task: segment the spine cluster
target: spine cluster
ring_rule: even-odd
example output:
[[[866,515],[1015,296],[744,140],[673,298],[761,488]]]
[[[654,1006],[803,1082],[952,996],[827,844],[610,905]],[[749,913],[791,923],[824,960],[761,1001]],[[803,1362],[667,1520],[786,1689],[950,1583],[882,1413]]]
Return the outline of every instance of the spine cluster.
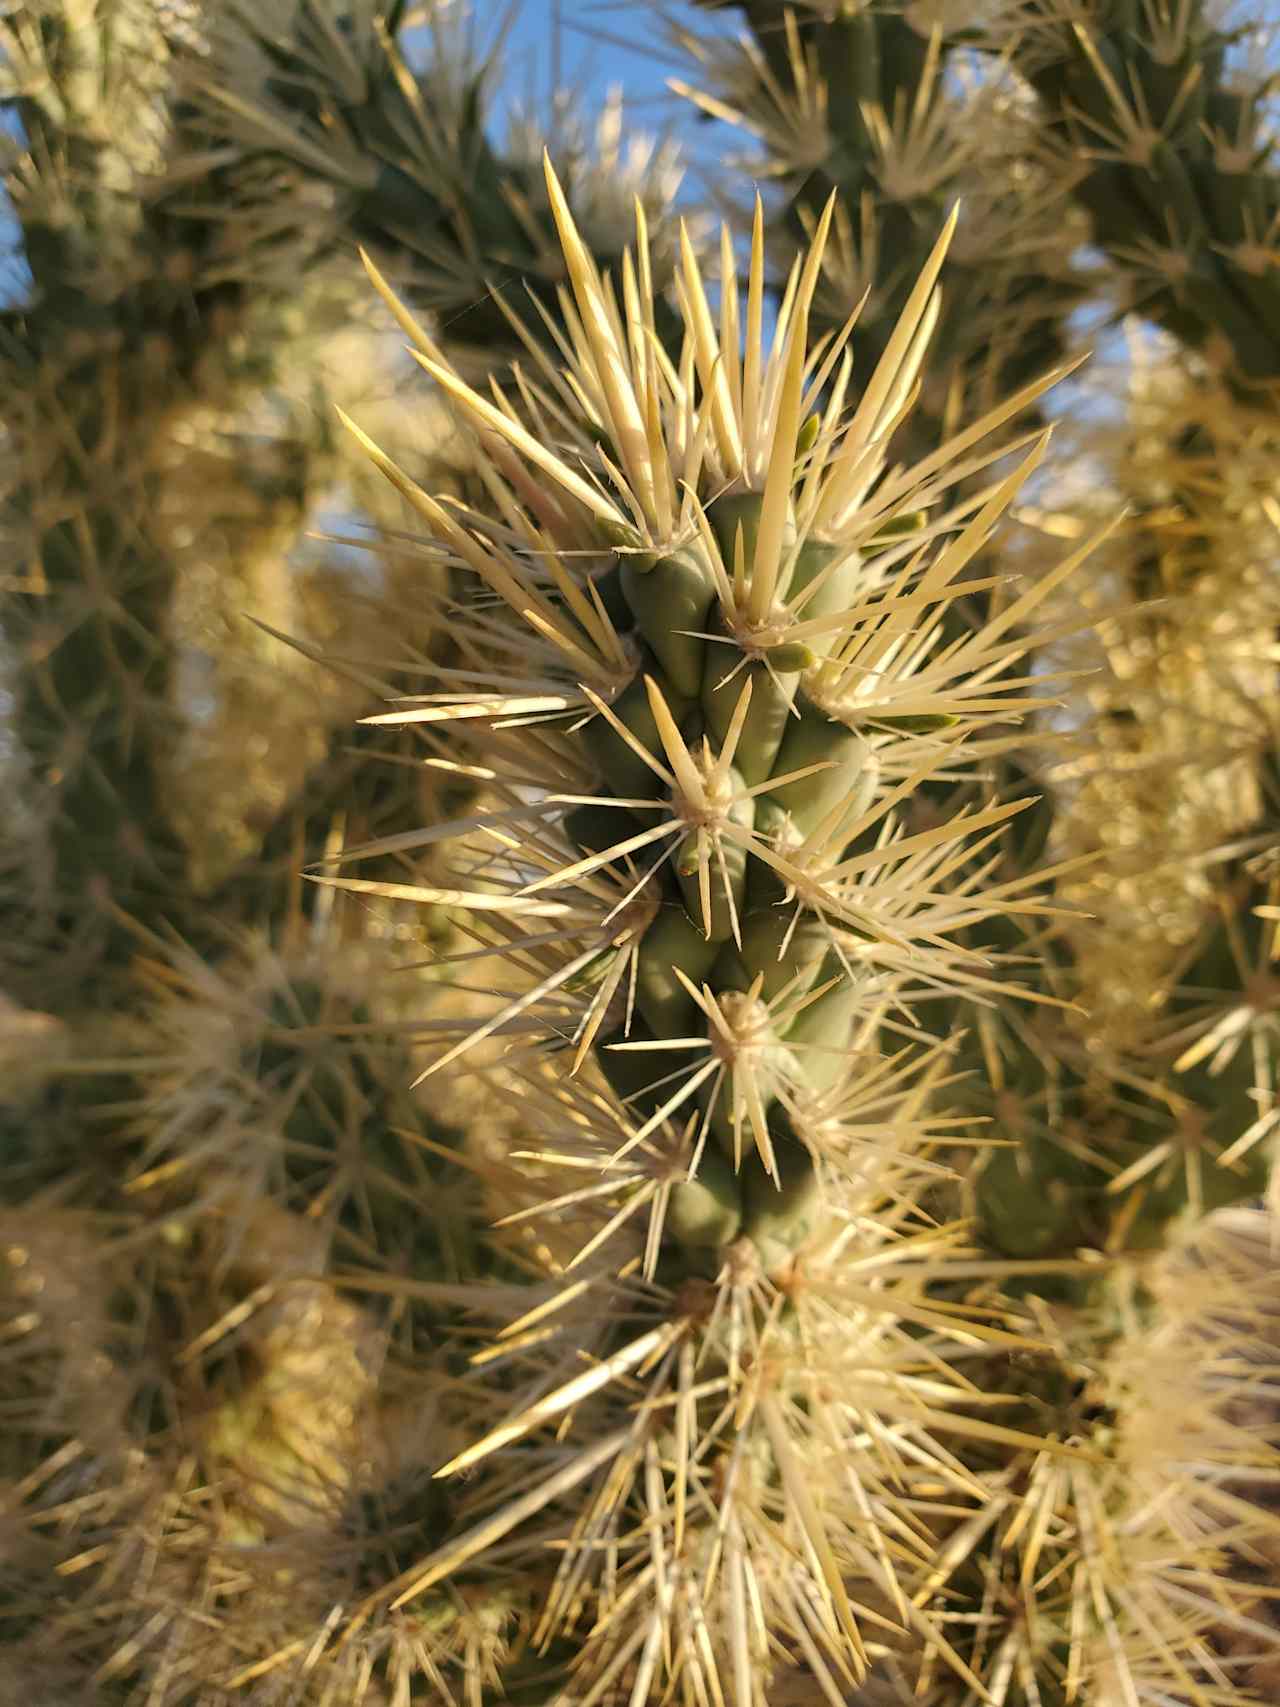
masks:
[[[984,8],[718,0],[646,11],[699,80],[670,86],[750,140],[717,162],[720,247],[675,218],[679,155],[559,92],[546,115],[496,105],[507,18],[380,0],[6,0],[0,8],[0,164],[15,243],[0,319],[0,758],[12,806],[0,850],[0,1702],[137,1707],[1243,1707],[1280,1696],[1275,1144],[1279,934],[1275,548],[1280,225],[1269,21],[1154,0]],[[371,574],[351,572],[359,539],[298,532],[334,511],[377,536]],[[432,386],[402,388],[392,315]],[[1055,390],[1100,326],[1104,359]]]
[[[685,1666],[697,1698],[763,1702],[781,1660],[806,1668],[831,1700],[866,1672],[877,1626],[920,1631],[966,1686],[981,1687],[961,1653],[908,1590],[934,1543],[918,1514],[974,1492],[945,1437],[1034,1449],[1036,1437],[992,1418],[963,1361],[1024,1343],[982,1290],[994,1272],[935,1211],[948,1133],[932,1102],[950,1050],[923,1030],[917,1004],[992,989],[992,960],[965,943],[975,923],[1038,911],[1027,878],[996,880],[993,841],[1028,800],[926,817],[913,809],[931,778],[960,775],[1045,698],[1020,667],[1038,608],[1089,548],[995,602],[976,631],[948,622],[958,600],[993,587],[980,553],[1043,449],[1043,436],[1009,468],[1004,428],[1057,377],[1032,384],[908,469],[888,465],[888,443],[915,403],[954,217],[943,230],[876,368],[855,388],[847,336],[807,338],[831,209],[787,283],[773,333],[764,334],[764,233],[758,208],[744,304],[725,238],[718,318],[687,240],[680,279],[684,342],[669,355],[656,332],[644,219],[616,284],[594,268],[549,167],[548,183],[572,282],[559,365],[538,353],[509,395],[471,390],[369,265],[426,370],[473,430],[487,514],[431,497],[349,423],[471,585],[451,621],[457,678],[374,719],[419,730],[491,779],[485,810],[427,831],[455,876],[431,888],[332,876],[323,882],[456,908],[472,945],[456,957],[500,988],[488,1018],[460,1023],[422,1075],[466,1063],[519,1103],[522,1146],[509,1161],[501,1222],[529,1238],[542,1276],[498,1331],[502,1419],[450,1460],[440,1476],[529,1459],[528,1491],[395,1584],[401,1601],[432,1588],[573,1495],[569,1542],[548,1590],[541,1635],[590,1633],[572,1700],[657,1700]]]

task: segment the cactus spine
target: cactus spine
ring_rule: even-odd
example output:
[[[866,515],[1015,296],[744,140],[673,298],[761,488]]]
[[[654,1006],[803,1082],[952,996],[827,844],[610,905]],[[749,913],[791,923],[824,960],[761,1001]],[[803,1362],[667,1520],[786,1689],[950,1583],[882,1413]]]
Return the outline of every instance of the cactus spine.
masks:
[[[1018,1333],[934,1292],[966,1273],[958,1231],[931,1223],[928,1098],[946,1054],[922,1042],[896,1055],[889,1030],[924,986],[958,995],[982,984],[984,960],[956,937],[989,915],[1036,913],[1024,883],[984,883],[979,850],[1027,801],[983,807],[909,834],[898,810],[937,769],[965,764],[967,740],[994,715],[1015,720],[1042,702],[1018,670],[1040,605],[1088,552],[1085,544],[962,643],[942,643],[947,609],[974,587],[965,573],[1043,451],[962,498],[952,488],[1001,456],[1000,429],[1054,381],[1050,373],[907,469],[886,468],[886,441],[910,410],[938,308],[937,283],[954,221],[944,226],[875,369],[855,392],[845,335],[810,346],[808,324],[831,208],[789,279],[772,339],[763,340],[764,217],[757,206],[745,304],[726,265],[717,321],[692,246],[682,248],[684,340],[677,360],[657,340],[644,219],[615,285],[591,263],[549,164],[548,183],[572,282],[565,367],[539,356],[527,414],[471,390],[369,265],[433,377],[487,449],[502,525],[428,495],[350,421],[357,438],[507,625],[492,670],[379,715],[385,725],[448,724],[483,758],[501,730],[503,811],[437,829],[456,844],[457,883],[420,894],[472,915],[471,935],[509,968],[517,989],[434,1058],[428,1074],[507,1034],[494,1074],[524,1084],[528,1180],[509,1217],[536,1229],[547,1277],[502,1338],[534,1318],[559,1321],[529,1361],[534,1395],[439,1472],[498,1466],[560,1416],[571,1429],[540,1507],[585,1481],[540,1628],[544,1636],[594,1629],[562,1700],[593,1698],[609,1677],[634,1702],[661,1696],[681,1650],[700,1697],[765,1700],[777,1641],[828,1691],[866,1674],[877,1603],[907,1611],[892,1538],[902,1507],[869,1442],[905,1428],[926,1476],[950,1485],[946,1436],[1075,1454],[980,1414],[951,1376],[926,1373],[945,1346],[1015,1344]],[[532,1510],[528,1497],[423,1562],[418,1588],[514,1533]],[[807,1480],[811,1461],[851,1465],[849,1491],[816,1497]],[[938,1621],[925,1619],[926,1636],[958,1678],[974,1676]],[[615,1607],[614,1568],[632,1584]]]
[[[953,9],[748,0],[741,41],[683,33],[713,84],[703,108],[753,127],[783,206],[753,237],[743,293],[726,234],[716,281],[696,228],[678,242],[668,157],[626,147],[612,107],[591,142],[568,107],[499,139],[453,0],[6,0],[0,38],[6,177],[34,287],[0,317],[9,459],[3,587],[22,833],[0,857],[5,927],[0,996],[0,1400],[6,1545],[0,1564],[0,1697],[161,1707],[590,1704],[1235,1707],[1276,1693],[1272,1217],[1226,1204],[1275,1192],[1274,421],[1247,402],[1276,371],[1268,75],[1192,2]],[[277,548],[333,465],[376,520],[388,612],[340,629],[345,700],[301,712],[316,754],[347,707],[365,705],[254,848],[253,779],[218,722],[172,751],[191,673],[183,649],[210,594],[291,628]],[[208,448],[245,385],[345,366],[334,322],[391,307],[437,383],[412,432],[341,390],[380,457],[323,423],[269,456],[255,429]],[[1108,295],[1160,323],[1152,398],[1127,403],[1140,457],[1039,378],[1078,338],[1072,306]],[[291,743],[238,667],[232,713],[276,754]],[[363,936],[412,940],[433,971],[392,977]],[[1073,576],[1081,542],[1125,500],[1134,512]],[[350,262],[361,242],[391,282],[379,303]],[[210,891],[224,832],[244,863]],[[1053,454],[1025,450],[1056,408]],[[647,217],[624,253],[633,191]]]

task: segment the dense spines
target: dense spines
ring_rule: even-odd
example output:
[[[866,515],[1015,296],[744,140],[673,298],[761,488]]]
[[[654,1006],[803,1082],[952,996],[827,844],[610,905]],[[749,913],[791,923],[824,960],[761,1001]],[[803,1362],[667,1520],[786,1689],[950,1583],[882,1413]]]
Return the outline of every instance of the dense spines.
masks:
[[[700,1628],[699,1686],[746,1704],[767,1687],[770,1625],[832,1698],[868,1667],[854,1582],[966,1669],[937,1624],[910,1610],[920,1560],[897,1559],[899,1507],[856,1438],[904,1429],[921,1464],[947,1465],[917,1428],[1007,1444],[1016,1438],[941,1375],[944,1341],[1021,1344],[1019,1328],[928,1304],[929,1287],[964,1273],[962,1243],[915,1201],[947,1174],[926,1110],[947,1058],[924,1045],[886,1050],[886,1026],[911,1034],[915,993],[982,988],[987,962],[953,939],[994,911],[1035,914],[1025,877],[992,886],[983,847],[1024,803],[983,808],[907,833],[899,812],[923,781],[945,766],[963,768],[978,719],[1019,717],[1042,702],[1015,673],[1036,610],[1080,554],[959,644],[945,642],[940,616],[971,587],[959,579],[1036,460],[939,514],[943,494],[999,454],[985,443],[1048,379],[911,469],[883,476],[885,443],[908,409],[935,310],[945,231],[858,401],[839,339],[808,353],[806,326],[824,235],[796,268],[770,352],[759,348],[764,232],[757,216],[741,362],[737,294],[727,278],[717,327],[691,255],[681,277],[688,332],[678,366],[636,332],[653,321],[644,225],[624,263],[626,317],[586,256],[549,167],[550,194],[569,256],[577,317],[569,391],[546,360],[538,427],[471,391],[395,304],[423,364],[497,453],[489,478],[504,524],[434,501],[354,427],[396,488],[505,609],[539,671],[513,683],[500,654],[487,677],[379,715],[384,723],[451,723],[480,759],[499,734],[511,785],[528,750],[527,781],[507,790],[508,806],[433,832],[459,876],[433,893],[469,915],[476,942],[514,976],[489,1019],[458,1034],[427,1072],[507,1036],[492,1072],[521,1084],[527,1179],[506,1222],[530,1231],[555,1277],[523,1356],[551,1356],[560,1376],[533,1377],[533,1399],[441,1469],[479,1473],[548,1424],[606,1413],[573,1437],[594,1492],[580,1512],[542,1631],[599,1622],[581,1666],[585,1699],[617,1680],[638,1701],[661,1688],[674,1631]],[[537,1509],[521,1502],[424,1563],[422,1586],[510,1534]],[[692,1541],[719,1460],[732,1515],[707,1540],[729,1571],[712,1593]],[[599,1557],[621,1548],[644,1501],[650,1538],[593,1616]],[[811,1455],[830,1468],[853,1453],[860,1467],[831,1497],[807,1494],[801,1467]],[[810,1563],[798,1576],[761,1550],[780,1522]],[[639,1381],[649,1399],[610,1435],[609,1394]],[[579,776],[542,794],[534,782],[550,749]],[[890,1528],[874,1545],[858,1538],[860,1523],[882,1507]],[[374,894],[398,889],[342,876],[325,880]],[[591,1443],[614,1439],[607,1474]],[[570,1078],[550,1077],[571,1046]],[[836,399],[810,412],[828,381]]]
[[[1095,239],[1112,257],[1134,303],[1249,391],[1280,376],[1274,281],[1267,260],[1280,202],[1265,120],[1268,84],[1229,50],[1239,42],[1210,8],[1195,4],[1166,11],[1122,4],[1088,6],[1079,17],[1051,7],[1013,40],[997,30],[1042,102],[1045,126],[1082,165],[1071,192],[1090,211]]]
[[[481,1425],[470,1367],[476,1300],[520,1297],[529,1259],[490,1229],[486,1189],[505,1199],[502,1163],[477,1130],[464,1168],[457,1132],[430,1118],[412,1094],[403,1030],[375,968],[352,949],[341,972],[314,946],[289,958],[249,946],[218,973],[176,948],[151,966],[152,996],[133,1025],[146,1028],[116,1065],[133,1079],[121,1108],[114,1216],[33,1203],[5,1218],[3,1401],[10,1423],[4,1487],[22,1589],[0,1595],[5,1641],[36,1665],[42,1649],[58,1648],[103,1690],[180,1701],[197,1686],[218,1703],[311,1675],[305,1660],[333,1611],[393,1580],[406,1562],[472,1520],[463,1487],[431,1482],[430,1466]],[[359,1647],[316,1656],[318,1683],[357,1704],[466,1666],[490,1680],[528,1622],[537,1571],[526,1579],[459,1576],[449,1591],[381,1623]],[[228,1610],[254,1595],[251,1629]]]
[[[550,1427],[563,1448],[555,1481],[423,1561],[424,1588],[497,1543],[514,1547],[534,1513],[561,1514],[566,1551],[538,1631],[591,1634],[557,1701],[653,1700],[685,1673],[695,1696],[764,1701],[775,1659],[802,1664],[831,1701],[866,1677],[874,1651],[924,1652],[918,1690],[941,1704],[1098,1685],[1149,1694],[1213,1672],[1210,1627],[1175,1604],[1168,1573],[1225,1582],[1213,1549],[1116,1512],[1131,1468],[1041,1298],[1105,1310],[1109,1254],[1157,1243],[1177,1207],[1128,1189],[1162,1165],[1149,1143],[1131,1169],[1133,1136],[1061,1026],[1070,980],[1031,975],[1023,994],[1061,1034],[1035,1088],[1009,1082],[999,1116],[1041,1098],[1044,1135],[931,1118],[938,1092],[958,1075],[961,1033],[932,1048],[917,1009],[930,1002],[968,1022],[977,999],[1005,998],[978,1027],[982,1055],[1015,1017],[1004,977],[1063,925],[1035,896],[1034,834],[997,844],[1032,801],[916,812],[924,784],[1017,751],[1018,726],[1065,676],[1023,666],[1043,611],[1057,639],[1079,630],[1053,604],[1085,546],[957,633],[944,620],[956,601],[995,584],[961,579],[1044,451],[947,508],[944,495],[997,458],[983,442],[1040,394],[1036,384],[912,468],[883,471],[883,443],[906,416],[930,328],[944,236],[858,400],[840,337],[807,358],[803,343],[826,227],[793,271],[770,352],[739,347],[741,302],[727,276],[717,326],[690,260],[680,280],[688,330],[680,363],[661,363],[647,338],[645,232],[623,264],[625,313],[584,255],[552,180],[578,313],[565,387],[546,361],[536,424],[472,392],[399,314],[430,373],[494,450],[503,528],[429,499],[358,430],[374,461],[529,636],[542,673],[513,683],[501,662],[466,695],[435,693],[383,720],[453,722],[480,755],[499,738],[512,783],[528,740],[532,779],[551,749],[576,777],[570,788],[507,788],[507,812],[438,829],[458,877],[447,895],[515,976],[490,1020],[450,1045],[445,1062],[506,1034],[490,1084],[514,1081],[528,1136],[511,1224],[531,1233],[549,1281],[493,1347],[527,1395],[440,1471],[488,1476],[516,1446],[537,1454]],[[1047,1583],[1028,1628],[974,1632],[948,1612],[951,1587],[1000,1528],[970,1593],[1012,1607],[1029,1576]],[[972,1176],[975,1248],[945,1218],[956,1168]],[[1134,1583],[1123,1590],[1109,1578],[1111,1525],[1127,1525]],[[758,330],[764,233],[757,214],[744,322]],[[1007,1053],[1021,1075],[1034,1028],[1018,1020]],[[905,1486],[880,1479],[879,1452],[915,1466]],[[1051,1401],[1020,1376],[1024,1359],[1044,1359]],[[1001,1586],[1010,1551],[1026,1543],[1022,1587]]]
[[[1052,1352],[1008,1370],[1010,1396],[1045,1429],[1082,1446],[1081,1457],[1064,1463],[1042,1453],[980,1471],[990,1491],[972,1520],[959,1526],[939,1557],[939,1568],[988,1610],[984,1620],[955,1620],[999,1707],[1069,1700],[1086,1686],[1098,1701],[1150,1703],[1251,1700],[1274,1660],[1275,1636],[1264,1562],[1275,1558],[1276,1518],[1262,1489],[1275,1464],[1275,1413],[1239,1376],[1272,1367],[1275,1301],[1261,1270],[1268,1236],[1262,1214],[1232,1209],[1183,1228],[1141,1268],[1117,1264],[1097,1289],[1089,1311],[1059,1315]],[[947,1687],[925,1695],[940,1704],[978,1699]]]
[[[687,346],[646,276],[668,277],[676,222],[655,217],[648,258],[599,240],[614,285],[554,253],[555,189],[483,142],[476,88],[441,65],[429,146],[388,159],[419,78],[385,50],[404,10],[287,3],[225,24],[268,30],[269,65],[225,64],[252,122],[221,134],[209,194],[223,195],[242,144],[258,189],[220,226],[222,282],[292,278],[311,242],[358,228],[415,304],[476,288],[486,242],[533,265],[537,319],[574,373],[534,353],[434,502],[420,596],[409,537],[388,545],[388,599],[451,631],[447,650],[407,645],[351,678],[394,708],[328,761],[211,908],[287,923],[281,965],[222,957],[218,988],[111,912],[130,971],[169,1012],[147,1036],[78,1032],[1,1097],[5,1196],[56,1182],[62,1217],[3,1348],[11,1413],[52,1435],[10,1442],[1,1669],[13,1692],[127,1704],[517,1699],[532,1707],[728,1701],[970,1704],[1220,1707],[1273,1690],[1275,1644],[1258,1588],[1277,1553],[1266,1488],[1276,1469],[1265,1337],[1250,1318],[1268,1289],[1215,1248],[1214,1409],[1187,1348],[1212,1336],[1163,1285],[1133,1308],[1124,1291],[1217,1200],[1264,1187],[1274,1129],[1271,885],[1247,750],[1272,744],[1270,613],[1225,632],[1228,579],[1243,567],[1241,514],[1207,528],[1190,488],[1248,469],[1218,412],[1172,442],[1199,465],[1141,500],[1132,577],[1126,533],[1064,616],[1049,564],[991,554],[1009,462],[985,493],[984,426],[922,467],[920,422],[963,417],[953,353],[972,382],[1038,369],[1076,284],[1058,264],[1081,234],[1018,222],[1019,196],[1057,222],[1072,162],[1036,153],[1034,103],[992,59],[966,96],[967,53],[926,14],[751,6],[790,133],[772,140],[797,226],[816,229],[832,166],[842,188],[807,316],[836,335],[808,365],[793,363],[810,270],[795,268],[773,364],[759,355],[760,288],[737,295],[727,233],[718,303],[690,245],[677,256]],[[1116,814],[1098,924],[1035,898],[1053,791],[1098,812],[1124,795],[1114,771],[1168,761],[1144,815]],[[365,930],[424,946],[445,989],[399,1012],[417,1063],[373,1044],[374,1008],[328,975]],[[844,479],[823,489],[924,255],[961,178],[969,195],[929,364],[912,371],[933,304],[862,417]],[[1129,90],[1168,116],[1169,150],[1195,167],[1199,91],[1184,80],[1189,10],[1145,10],[1139,46],[1153,63]],[[1103,689],[1046,649],[1094,616],[1114,583],[1164,602],[1134,623]],[[1152,832],[1159,870],[1124,838],[1192,794],[1249,841],[1221,855]],[[434,214],[419,177],[461,138],[477,168],[425,255],[404,250]],[[1074,1012],[1082,971],[1143,1011],[1120,1053]],[[1033,760],[1086,700],[1108,702],[1108,738],[1077,728],[1064,747],[1101,765],[1102,786]],[[465,1148],[439,1122],[459,1069],[477,1076],[486,1104]],[[1168,919],[1184,944],[1210,891],[1222,904],[1182,960],[1172,940],[1128,963],[1124,944]],[[68,1365],[102,1342],[112,1371],[99,1415]],[[1020,520],[1076,544],[1076,518],[1045,508],[1044,464]],[[595,195],[580,177],[567,199],[608,234],[625,172]],[[536,342],[486,297],[454,325]],[[1162,142],[1154,176],[1178,220],[1196,214]],[[1102,175],[1092,127],[1078,120],[1069,147],[1086,179]],[[1018,37],[1018,52],[1072,21],[1053,7]],[[873,263],[881,279],[845,343],[844,319]],[[454,364],[404,313],[400,324],[442,375]],[[244,792],[199,779],[234,826]],[[1266,238],[1226,258],[1266,272]],[[109,1273],[122,1281],[106,1317],[90,1306]],[[1110,252],[1129,271],[1182,256]],[[295,949],[304,911],[318,931],[306,965]],[[1219,566],[1185,599],[1194,555]],[[1121,934],[1129,895],[1150,914]],[[1142,880],[1106,890],[1125,858]],[[423,1066],[421,1102],[395,1094]]]
[[[905,841],[892,833],[891,810],[963,737],[967,666],[998,696],[1006,685],[995,678],[1023,645],[996,643],[1049,589],[1016,600],[997,625],[931,672],[928,661],[938,633],[918,619],[956,596],[950,584],[988,532],[1015,483],[1001,481],[951,546],[927,559],[935,529],[919,526],[918,499],[946,489],[946,456],[934,457],[920,479],[893,483],[917,537],[900,549],[883,493],[863,511],[877,437],[897,416],[920,357],[941,246],[911,298],[908,317],[842,435],[830,408],[800,458],[786,448],[798,431],[805,386],[804,324],[820,261],[820,242],[797,277],[768,362],[752,350],[724,393],[711,383],[699,413],[679,371],[660,376],[647,346],[630,347],[550,180],[570,256],[583,335],[577,394],[591,397],[623,448],[604,483],[590,484],[507,413],[475,395],[430,354],[420,357],[458,403],[562,488],[558,536],[529,530],[511,501],[507,539],[463,527],[371,446],[375,459],[413,505],[529,626],[557,645],[563,709],[583,708],[585,756],[610,791],[574,804],[569,833],[591,851],[525,883],[506,905],[634,861],[632,893],[653,895],[663,941],[684,929],[705,996],[646,971],[639,1012],[650,1023],[663,1004],[708,1026],[709,1057],[649,1111],[667,1117],[710,1080],[707,1121],[740,1131],[749,1104],[758,1145],[767,1154],[764,1118],[777,1093],[756,1083],[756,1042],[743,1054],[748,1007],[766,985],[788,1012],[771,1048],[780,1056],[792,1022],[800,1052],[837,1054],[850,1011],[825,988],[806,992],[835,930],[832,986],[851,970],[840,932],[903,952],[948,928],[944,914],[913,931],[911,889],[948,863],[947,845],[1008,815],[1005,807]],[[693,305],[686,351],[709,377],[738,324],[736,295],[727,293],[717,334],[695,275],[686,268],[685,300]],[[574,588],[584,554],[605,557],[597,529],[621,545],[614,618]],[[686,462],[681,526],[689,541],[671,554],[671,470],[658,454],[662,447]],[[840,531],[786,603],[810,530],[825,518]],[[849,606],[806,618],[819,592],[856,563]],[[447,695],[383,721],[447,720],[469,710]],[[511,712],[556,716],[556,692],[504,699]],[[761,229],[758,221],[747,322],[759,326]],[[782,446],[745,410],[748,393],[767,399]],[[848,841],[875,828],[883,844],[841,861]],[[709,969],[689,924],[723,948]],[[804,1076],[795,1066],[763,1070],[767,1084]],[[644,1053],[661,1043],[658,1036],[611,1044]],[[781,971],[795,936],[810,949]],[[740,490],[721,491],[711,455]],[[642,636],[646,653],[628,657],[627,636]],[[822,355],[826,375],[840,362],[838,345]],[[572,414],[557,410],[561,431],[580,431]],[[973,430],[957,441],[956,454],[979,442]],[[697,481],[715,481],[704,510]],[[718,603],[719,635],[704,627]],[[641,325],[653,314],[632,296]],[[627,1094],[645,1090],[641,1068]]]
[[[682,18],[669,20],[669,35],[696,68],[694,78],[674,86],[708,115],[729,120],[756,146],[735,161],[749,178],[767,175],[786,195],[785,217],[773,235],[775,265],[782,273],[812,234],[819,210],[833,189],[838,197],[833,233],[815,306],[816,324],[823,330],[839,327],[856,304],[865,304],[852,342],[860,363],[873,361],[885,345],[947,207],[963,197],[968,215],[947,266],[947,295],[927,376],[924,412],[944,420],[962,388],[973,404],[989,404],[1061,358],[1070,341],[1067,320],[1087,289],[1073,251],[1088,226],[1070,207],[1073,161],[1036,130],[998,28],[1012,33],[1024,20],[948,15],[945,8],[791,7],[774,0],[701,0],[706,10],[741,16],[746,29],[698,32]]]

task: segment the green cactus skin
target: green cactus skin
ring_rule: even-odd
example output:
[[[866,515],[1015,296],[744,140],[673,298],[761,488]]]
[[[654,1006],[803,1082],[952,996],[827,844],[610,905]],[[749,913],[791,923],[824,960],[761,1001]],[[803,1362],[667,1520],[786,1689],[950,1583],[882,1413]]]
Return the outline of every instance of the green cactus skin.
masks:
[[[715,590],[706,562],[691,551],[660,559],[650,568],[641,569],[633,558],[623,558],[621,566],[622,588],[636,628],[650,646],[677,696],[688,701],[696,699],[702,684],[705,644],[702,638]]]
[[[771,656],[766,662],[748,664],[747,669],[735,668],[735,649],[711,643],[706,649],[700,703],[708,736],[718,745],[723,743],[745,680],[751,683],[750,706],[735,753],[735,766],[745,782],[751,785],[766,780],[771,773],[791,717],[801,672],[780,667]]]
[[[719,1250],[732,1243],[738,1235],[743,1215],[742,1194],[744,1189],[741,1177],[730,1159],[716,1150],[708,1150],[693,1180],[679,1182],[674,1188],[668,1212],[668,1225],[671,1238],[682,1248]]]

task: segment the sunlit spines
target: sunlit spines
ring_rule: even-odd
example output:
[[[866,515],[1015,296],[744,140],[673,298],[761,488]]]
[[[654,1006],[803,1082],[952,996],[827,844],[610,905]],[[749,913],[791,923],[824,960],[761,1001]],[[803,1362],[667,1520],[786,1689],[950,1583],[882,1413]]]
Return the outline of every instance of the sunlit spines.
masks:
[[[455,725],[478,749],[500,728],[511,764],[504,803],[448,831],[469,878],[431,890],[476,920],[458,964],[486,968],[492,1004],[479,1021],[443,1022],[436,1066],[471,1066],[524,1121],[518,1185],[495,1219],[526,1242],[564,1300],[540,1299],[483,1367],[530,1370],[528,1387],[441,1474],[506,1475],[511,1454],[575,1440],[543,1491],[522,1494],[426,1563],[425,1584],[482,1556],[566,1496],[564,1558],[543,1613],[541,1635],[591,1628],[581,1681],[592,1699],[620,1689],[637,1704],[678,1683],[667,1656],[688,1637],[707,1696],[754,1706],[768,1668],[770,1622],[831,1700],[866,1672],[869,1627],[882,1615],[914,1631],[968,1688],[981,1685],[917,1584],[935,1540],[916,1519],[936,1493],[979,1499],[982,1485],[940,1436],[1006,1451],[1040,1449],[1039,1436],[1003,1423],[952,1360],[960,1348],[1025,1345],[1013,1317],[939,1304],[933,1287],[993,1272],[937,1215],[952,1155],[983,1140],[930,1110],[951,1075],[951,1051],[928,1045],[917,1002],[1003,991],[1004,960],[965,939],[990,914],[1045,914],[1026,873],[1000,878],[992,842],[1026,800],[968,802],[944,819],[908,821],[917,796],[936,777],[961,777],[1001,747],[990,717],[1016,724],[1047,704],[1041,678],[1014,676],[1042,595],[1036,587],[967,636],[946,628],[959,600],[995,590],[999,575],[967,574],[1043,449],[981,491],[974,479],[1010,448],[993,441],[1038,388],[964,432],[918,470],[884,468],[891,438],[915,402],[952,216],[864,388],[844,346],[854,323],[811,345],[808,324],[831,207],[787,280],[767,351],[763,345],[763,223],[753,230],[741,362],[742,299],[725,279],[717,321],[692,244],[680,256],[685,335],[678,358],[658,347],[644,231],[612,283],[595,271],[556,199],[576,295],[564,297],[563,376],[542,359],[495,403],[434,372],[494,457],[500,527],[418,498],[419,513],[502,604],[486,607],[500,654],[488,693],[457,691]],[[713,1584],[682,1575],[714,1462],[763,1501],[764,1525],[746,1505],[711,1530]],[[519,742],[527,736],[566,756],[580,783],[519,786]],[[877,1529],[904,1460],[922,1470],[916,1501]],[[781,1575],[752,1562],[771,1529],[788,1537]],[[849,1463],[858,1467],[836,1487],[810,1487],[811,1465]],[[450,717],[447,695],[421,707],[430,722]],[[498,680],[527,656],[508,701]]]
[[[595,1624],[584,1681],[599,1676],[602,1662],[643,1702],[656,1699],[689,1610],[698,1647],[687,1663],[711,1667],[723,1700],[753,1704],[771,1669],[767,1647],[740,1646],[759,1610],[816,1672],[850,1680],[864,1674],[867,1642],[885,1619],[910,1622],[972,1681],[959,1652],[911,1602],[910,1590],[935,1546],[928,1513],[979,1496],[981,1487],[939,1437],[1037,1443],[965,1409],[973,1394],[946,1386],[927,1342],[935,1335],[1017,1346],[1023,1340],[980,1319],[930,1310],[920,1285],[934,1261],[945,1263],[946,1236],[880,1244],[866,1222],[860,1262],[849,1268],[853,1230],[836,1212],[805,1261],[774,1288],[746,1244],[733,1248],[719,1277],[680,1286],[572,1278],[503,1339],[518,1362],[547,1367],[530,1405],[443,1468],[446,1482],[459,1466],[483,1477],[505,1442],[524,1438],[537,1459],[557,1418],[572,1412],[554,1460],[561,1471],[420,1568],[404,1573],[406,1592],[425,1588],[484,1543],[511,1533],[521,1510],[545,1508],[601,1465],[610,1465],[574,1516],[566,1509],[563,1559],[543,1616],[541,1632],[571,1631],[607,1575],[635,1592],[609,1593]],[[867,1192],[867,1208],[888,1180],[851,1190],[847,1211]],[[796,1625],[797,1593],[818,1616]],[[755,1587],[734,1580],[738,1568],[748,1570]],[[585,1370],[579,1352],[585,1341],[592,1353]],[[685,1582],[676,1602],[664,1587]],[[904,1312],[916,1331],[894,1326]]]

